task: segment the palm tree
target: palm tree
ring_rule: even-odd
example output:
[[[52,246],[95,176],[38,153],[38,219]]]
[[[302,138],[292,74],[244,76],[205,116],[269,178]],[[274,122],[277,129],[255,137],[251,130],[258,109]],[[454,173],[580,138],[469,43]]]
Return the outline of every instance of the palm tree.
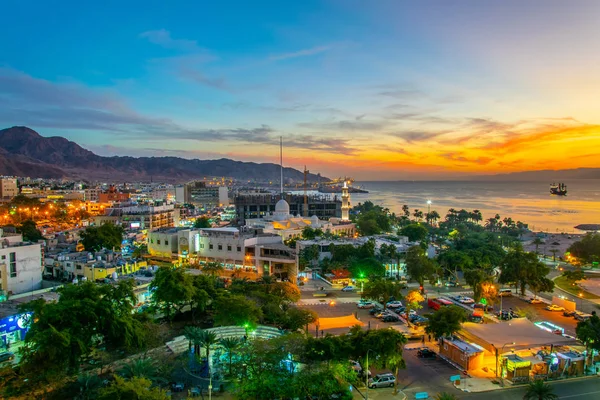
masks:
[[[497,219],[494,218],[490,218],[486,220],[485,227],[489,229],[490,231],[494,232],[496,229],[497,223]]]
[[[533,241],[532,243],[536,245],[535,250],[536,254],[539,254],[538,249],[539,249],[539,245],[545,243],[538,237],[536,237]]]
[[[102,386],[102,380],[98,375],[86,373],[78,376],[77,380],[77,384],[79,388],[79,395],[74,398],[77,400],[90,400],[96,398],[97,392]]]
[[[413,215],[415,217],[416,221],[420,222],[422,219],[424,215],[423,216],[423,212],[418,209],[415,209]]]
[[[556,394],[553,393],[553,388],[542,380],[538,379],[528,384],[527,390],[523,398],[525,400],[555,400],[559,398]]]
[[[240,347],[242,342],[239,338],[231,337],[227,338],[224,338],[219,341],[219,343],[227,353],[229,364],[229,375],[233,374],[232,373],[232,357],[234,352]]]
[[[445,392],[441,392],[436,395],[435,400],[458,400],[458,398],[456,395],[449,393]]]
[[[198,341],[201,346],[205,349],[206,353],[207,361],[210,368],[210,350],[211,346],[213,346],[218,343],[218,339],[216,334],[214,332],[206,330],[200,330]]]
[[[410,210],[408,206],[409,205],[403,205],[402,208],[403,212],[406,217],[409,217],[410,215]]]
[[[202,269],[203,272],[207,273],[212,276],[218,275],[218,274],[224,270],[224,268],[220,263],[216,262],[210,262],[206,264],[205,264],[203,268]]]
[[[151,358],[147,357],[141,357],[127,364],[126,363],[120,371],[120,375],[128,379],[134,378],[134,377],[147,379],[153,382],[165,382],[166,380],[161,374],[159,369],[153,362]]]
[[[185,338],[189,340],[189,351],[194,345],[194,354],[198,355],[200,350],[200,336],[202,329],[198,327],[192,326],[186,326],[184,329],[184,334]]]
[[[553,262],[557,261],[556,260],[556,253],[559,252],[559,249],[553,248],[551,249],[550,250],[550,251],[553,255]]]

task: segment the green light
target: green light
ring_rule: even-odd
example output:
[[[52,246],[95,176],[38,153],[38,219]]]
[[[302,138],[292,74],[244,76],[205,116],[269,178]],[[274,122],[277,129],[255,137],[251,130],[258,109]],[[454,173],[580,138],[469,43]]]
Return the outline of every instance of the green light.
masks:
[[[485,298],[481,298],[480,303],[484,305],[487,305],[487,300]]]

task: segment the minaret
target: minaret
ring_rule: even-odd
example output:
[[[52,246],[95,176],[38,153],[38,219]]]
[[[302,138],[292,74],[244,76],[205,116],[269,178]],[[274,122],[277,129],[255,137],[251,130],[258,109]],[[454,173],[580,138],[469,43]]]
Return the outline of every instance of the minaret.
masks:
[[[350,198],[349,191],[348,186],[347,188],[347,183],[345,180],[342,190],[342,218],[340,218],[344,221],[349,221]]]

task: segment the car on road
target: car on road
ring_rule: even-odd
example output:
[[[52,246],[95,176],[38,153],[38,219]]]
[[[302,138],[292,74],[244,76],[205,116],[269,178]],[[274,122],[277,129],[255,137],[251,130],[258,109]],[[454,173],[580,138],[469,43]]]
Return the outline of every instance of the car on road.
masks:
[[[396,308],[401,307],[403,306],[402,302],[398,301],[391,301],[385,304],[389,308]]]
[[[480,303],[475,303],[477,304],[472,304],[471,307],[475,310],[482,310],[488,312],[493,312],[494,310],[494,308],[493,307],[489,305],[485,305]]]
[[[357,305],[358,308],[363,309],[375,308],[375,303],[372,301],[364,300],[360,300]]]
[[[458,283],[453,281],[448,281],[444,283],[444,286],[449,287],[457,287],[458,285]]]
[[[573,310],[564,310],[563,312],[563,316],[568,317],[573,317],[577,311]]]
[[[501,297],[505,297],[512,296],[512,289],[500,289],[498,293],[499,296]]]
[[[374,377],[369,379],[369,388],[374,389],[374,388],[389,387],[393,387],[396,380],[395,376],[391,373],[382,373],[384,374],[379,374]]]
[[[0,362],[10,361],[14,359],[15,357],[14,353],[10,352],[2,352],[4,353],[0,353]]]
[[[543,301],[537,298],[530,298],[530,299],[526,301],[531,304],[542,304],[543,302]]]
[[[383,322],[399,322],[400,320],[400,319],[397,315],[393,314],[389,313],[391,314],[384,315],[382,319]]]
[[[472,304],[475,302],[474,299],[473,299],[469,297],[460,295],[459,297],[458,295],[457,301],[458,301],[463,304]]]
[[[483,317],[479,315],[470,315],[468,319],[469,319],[469,322],[478,323],[482,324],[484,321]]]
[[[341,289],[341,291],[346,292],[351,292],[356,290],[357,289],[356,287],[352,285],[348,285]]]
[[[421,348],[423,349],[419,349],[417,353],[417,357],[422,358],[436,358],[436,353],[433,351],[427,348]]]
[[[565,309],[564,307],[553,304],[546,306],[545,308],[546,310],[551,311],[558,311],[556,312],[564,311]]]

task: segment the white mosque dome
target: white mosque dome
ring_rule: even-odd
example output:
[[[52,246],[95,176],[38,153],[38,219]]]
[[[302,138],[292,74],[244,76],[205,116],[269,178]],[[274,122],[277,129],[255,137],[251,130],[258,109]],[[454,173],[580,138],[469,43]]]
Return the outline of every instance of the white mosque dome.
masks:
[[[289,219],[290,215],[290,209],[289,205],[286,200],[281,199],[276,203],[275,207],[274,218],[279,221]]]
[[[319,219],[317,215],[313,215],[310,220],[311,220],[311,226],[314,228],[318,228],[320,225],[320,223]]]

